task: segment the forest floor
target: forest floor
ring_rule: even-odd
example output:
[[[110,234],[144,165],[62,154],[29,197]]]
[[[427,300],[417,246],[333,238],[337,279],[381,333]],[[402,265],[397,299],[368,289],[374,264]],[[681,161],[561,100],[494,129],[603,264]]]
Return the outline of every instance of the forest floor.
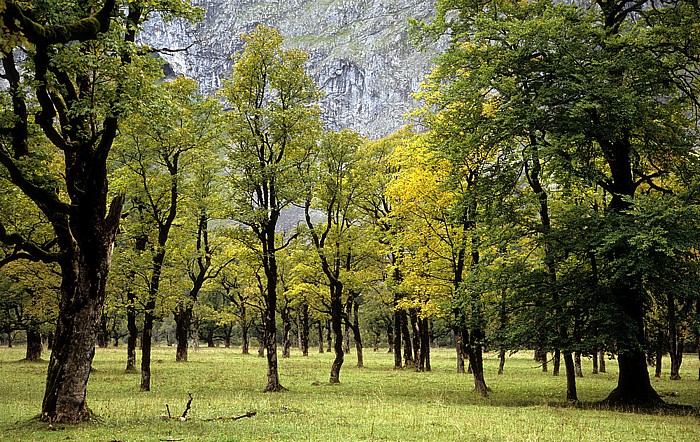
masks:
[[[576,380],[581,403],[574,407],[565,401],[565,377],[543,373],[528,351],[509,356],[503,375],[497,375],[497,354],[487,353],[485,364],[486,381],[492,391],[486,399],[474,395],[471,375],[455,374],[455,357],[452,349],[433,349],[431,373],[393,369],[393,354],[365,351],[365,368],[357,369],[355,352],[346,356],[339,385],[327,384],[333,354],[313,352],[308,358],[294,351],[291,358],[279,360],[281,383],[289,390],[282,393],[262,393],[266,378],[266,360],[255,355],[240,355],[240,349],[204,348],[190,352],[188,363],[175,363],[174,347],[156,347],[153,356],[151,393],[138,392],[140,374],[124,374],[126,351],[122,348],[97,349],[88,390],[88,404],[98,417],[97,421],[73,426],[51,426],[31,418],[39,413],[48,363],[17,362],[23,357],[23,348],[0,348],[0,441],[252,441],[555,441],[700,441],[700,419],[697,412],[672,412],[636,413],[601,409],[594,404],[605,397],[616,385],[616,360],[607,361],[607,373],[591,374],[591,360],[584,358],[584,377]],[[662,378],[653,378],[653,385],[668,403],[690,405],[700,411],[700,383],[697,379],[700,364],[696,355],[685,355],[679,382],[668,380],[668,360]],[[178,419],[184,411],[191,392],[193,399],[185,420]],[[168,420],[167,404],[173,418]],[[232,420],[249,412],[250,416]]]

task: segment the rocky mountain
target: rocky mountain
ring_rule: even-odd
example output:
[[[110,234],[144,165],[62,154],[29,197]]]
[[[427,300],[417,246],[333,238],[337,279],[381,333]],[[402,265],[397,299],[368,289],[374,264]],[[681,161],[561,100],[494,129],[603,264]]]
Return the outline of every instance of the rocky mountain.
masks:
[[[324,120],[330,129],[350,128],[375,139],[396,130],[408,122],[403,115],[415,104],[410,95],[416,90],[429,68],[429,62],[435,51],[419,52],[409,39],[408,18],[428,19],[434,11],[434,0],[192,0],[207,10],[204,20],[194,26],[179,22],[167,24],[155,19],[148,23],[143,34],[143,40],[155,48],[190,48],[186,51],[177,52],[164,56],[174,71],[198,79],[204,92],[214,92],[231,73],[231,56],[242,49],[240,34],[250,32],[258,23],[276,27],[284,35],[286,46],[304,49],[310,56],[309,73],[326,93],[322,103]]]

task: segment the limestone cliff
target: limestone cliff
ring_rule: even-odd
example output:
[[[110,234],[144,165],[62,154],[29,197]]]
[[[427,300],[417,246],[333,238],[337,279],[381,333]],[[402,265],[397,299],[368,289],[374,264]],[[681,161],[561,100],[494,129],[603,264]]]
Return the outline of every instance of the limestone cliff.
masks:
[[[419,52],[409,40],[407,18],[427,18],[433,13],[434,1],[409,0],[192,0],[207,11],[203,22],[193,26],[180,23],[167,24],[154,20],[147,25],[142,39],[156,48],[183,48],[193,45],[185,52],[179,52],[166,57],[174,71],[197,79],[204,91],[211,92],[219,88],[231,69],[231,55],[243,48],[239,36],[261,23],[279,29],[288,46],[304,49],[310,56],[309,73],[327,94],[322,103],[324,120],[329,128],[348,127],[374,138],[389,134],[408,122],[402,117],[414,103],[409,94],[416,90],[427,70],[432,53]]]

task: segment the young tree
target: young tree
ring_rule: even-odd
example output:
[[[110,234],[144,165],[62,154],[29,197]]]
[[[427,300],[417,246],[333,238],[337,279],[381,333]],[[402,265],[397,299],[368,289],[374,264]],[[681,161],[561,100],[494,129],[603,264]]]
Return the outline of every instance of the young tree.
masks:
[[[300,188],[305,179],[300,174],[315,144],[315,137],[320,127],[319,110],[314,103],[319,97],[318,89],[303,69],[307,57],[302,51],[281,49],[283,40],[278,31],[259,25],[252,33],[243,36],[245,47],[243,53],[236,56],[231,80],[226,82],[221,93],[230,108],[227,116],[230,147],[228,168],[231,185],[231,213],[234,220],[250,228],[256,239],[265,275],[265,348],[267,353],[268,369],[267,383],[264,391],[280,391],[284,389],[280,383],[277,365],[276,322],[278,279],[277,253],[287,244],[281,242],[276,229],[283,209],[301,198]]]
[[[154,58],[140,55],[134,42],[135,33],[141,23],[154,8],[175,15],[185,15],[192,10],[180,1],[151,2],[148,7],[134,1],[127,5],[111,0],[89,3],[75,1],[53,2],[8,0],[3,2],[0,17],[2,29],[2,76],[6,82],[10,103],[3,103],[3,115],[1,119],[0,164],[5,168],[12,183],[30,198],[48,220],[55,232],[55,240],[48,247],[0,228],[1,241],[17,246],[39,260],[59,263],[62,273],[61,296],[55,342],[48,368],[46,388],[42,406],[42,419],[60,422],[86,421],[91,414],[85,399],[98,326],[100,322],[113,244],[119,222],[123,195],[108,201],[107,160],[119,123],[139,89],[154,78]],[[62,174],[47,174],[44,158],[63,156]]]

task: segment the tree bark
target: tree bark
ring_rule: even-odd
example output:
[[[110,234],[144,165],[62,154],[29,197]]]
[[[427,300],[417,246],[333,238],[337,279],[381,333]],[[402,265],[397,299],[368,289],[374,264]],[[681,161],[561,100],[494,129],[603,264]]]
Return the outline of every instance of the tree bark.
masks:
[[[300,348],[303,356],[309,356],[309,306],[305,301],[301,306],[300,313],[299,330],[300,338]]]
[[[30,322],[28,325],[26,332],[27,342],[25,360],[29,362],[40,362],[43,349],[42,337],[39,329],[37,325]]]
[[[598,352],[599,364],[599,373],[604,373],[606,372],[605,353],[605,352],[602,347],[601,347]]]
[[[418,370],[427,372],[431,371],[430,352],[430,338],[429,321],[426,317],[419,320],[420,351],[419,362],[419,366]]]
[[[559,376],[560,372],[561,358],[561,350],[557,348],[554,352],[553,361],[553,368],[552,372],[553,376]]]
[[[592,362],[593,366],[592,370],[592,374],[597,374],[598,372],[598,361],[596,352],[593,352],[592,357]]]
[[[322,321],[318,321],[318,342],[319,354],[323,354],[324,352],[324,342],[323,335],[324,329]]]
[[[282,358],[289,358],[291,355],[291,332],[292,328],[289,310],[286,306],[282,311],[281,317],[283,322],[283,345]]]
[[[395,307],[393,315],[394,323],[394,330],[393,341],[392,346],[394,350],[394,368],[399,369],[403,368],[402,350],[401,327],[401,316],[400,311]],[[399,300],[395,299],[395,304]],[[699,352],[700,355],[700,349]]]
[[[684,342],[683,338],[678,332],[678,320],[676,310],[676,305],[675,296],[671,293],[667,294],[668,327],[669,331],[668,335],[669,345],[669,352],[671,361],[670,374],[670,380],[681,380],[680,367],[682,363]]]
[[[580,351],[576,351],[575,353],[574,351],[574,362],[576,377],[583,377],[583,374],[581,362],[581,353]]]
[[[400,330],[401,332],[403,342],[404,362],[404,367],[411,367],[415,366],[415,362],[413,359],[413,354],[412,343],[409,328],[409,321],[407,313],[405,310],[400,310],[401,326]]]
[[[176,330],[175,332],[177,345],[176,352],[176,362],[188,362],[188,348],[189,334],[192,318],[192,307],[181,305],[177,307],[177,308],[174,314],[174,318],[176,326]]]
[[[353,316],[353,321],[350,327],[352,331],[357,355],[357,368],[364,368],[363,353],[363,347],[361,335],[361,331],[359,323],[359,304],[355,296],[352,304]]]
[[[329,383],[334,384],[340,382],[340,371],[344,361],[344,339],[342,325],[343,306],[341,297],[342,291],[342,283],[336,280],[331,283],[331,325],[334,341],[335,358],[332,364],[330,374],[330,378]]]

